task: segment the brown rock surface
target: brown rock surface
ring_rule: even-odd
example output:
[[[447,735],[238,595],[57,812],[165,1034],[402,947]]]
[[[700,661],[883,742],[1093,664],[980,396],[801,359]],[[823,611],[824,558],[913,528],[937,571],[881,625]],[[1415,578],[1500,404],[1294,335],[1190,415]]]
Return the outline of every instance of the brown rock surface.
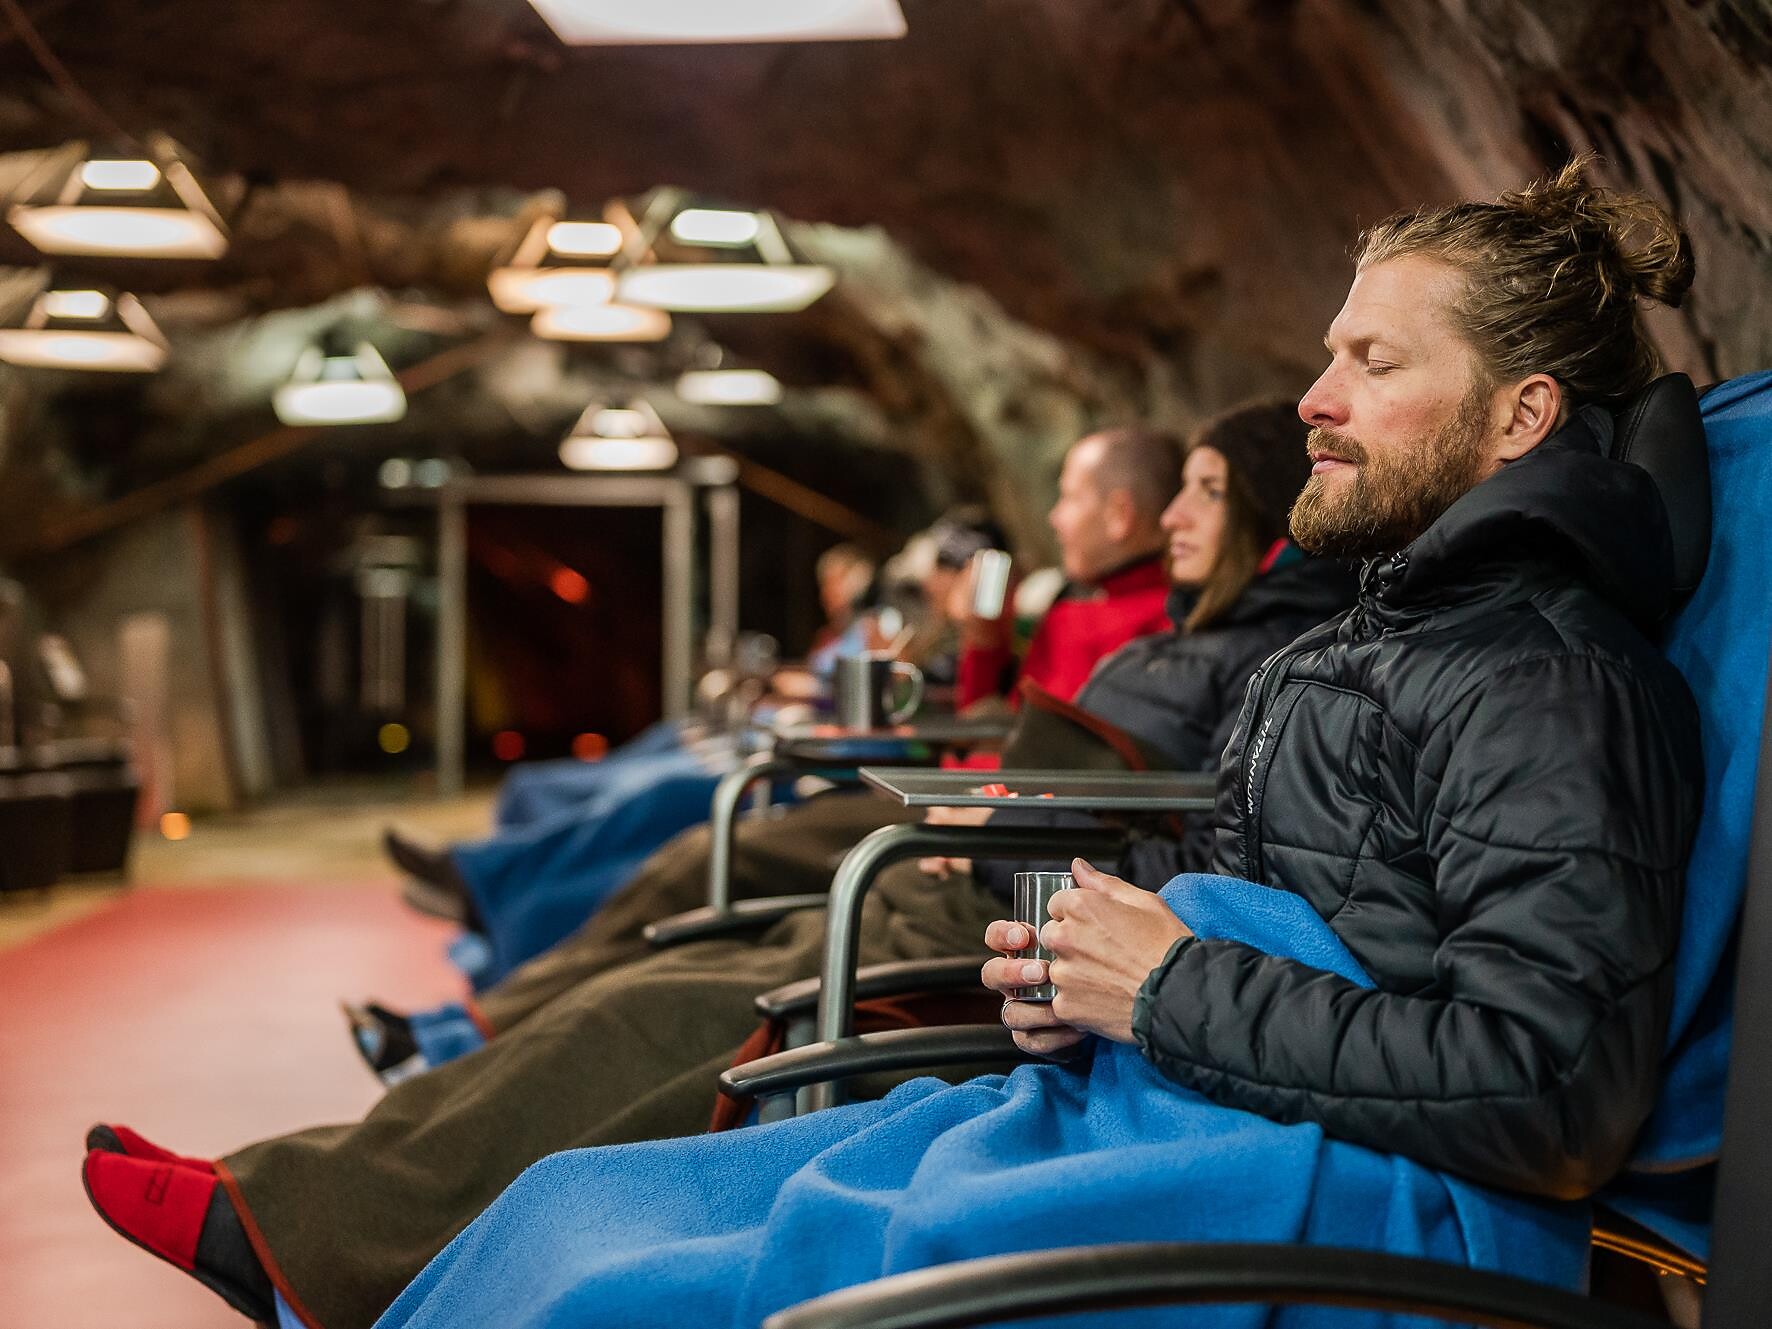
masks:
[[[565,49],[521,0],[294,0],[263,6],[212,0],[24,0],[47,42],[108,116],[129,129],[169,131],[241,193],[234,249],[218,265],[166,267],[131,282],[180,297],[200,330],[374,285],[460,306],[478,298],[485,265],[529,191],[560,189],[581,208],[667,180],[814,223],[881,228],[898,249],[846,232],[806,232],[807,247],[833,250],[851,289],[787,334],[732,331],[741,349],[805,362],[817,342],[838,381],[875,399],[856,425],[939,465],[934,494],[993,492],[1026,542],[1038,540],[1040,496],[1027,471],[1096,421],[1146,414],[1179,422],[1257,391],[1300,389],[1320,362],[1319,336],[1346,285],[1346,250],[1359,227],[1404,204],[1498,192],[1583,147],[1602,153],[1604,181],[1651,192],[1677,207],[1699,248],[1699,279],[1686,309],[1654,322],[1668,359],[1704,381],[1772,363],[1772,7],[1758,0],[902,0],[911,30],[905,41],[764,47]],[[15,39],[0,47],[0,149],[36,149],[97,132]],[[217,447],[238,426],[207,393],[152,393],[142,435]],[[85,458],[91,425],[63,421],[46,431]],[[0,261],[30,261],[14,237]]]

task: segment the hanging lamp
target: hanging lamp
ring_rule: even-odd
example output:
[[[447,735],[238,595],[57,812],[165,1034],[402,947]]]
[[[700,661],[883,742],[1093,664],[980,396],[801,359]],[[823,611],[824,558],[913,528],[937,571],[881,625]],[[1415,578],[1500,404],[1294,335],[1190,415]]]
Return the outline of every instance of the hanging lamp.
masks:
[[[650,197],[622,259],[615,297],[621,303],[681,312],[788,312],[806,308],[830,290],[836,277],[830,267],[799,262],[770,212],[694,206],[682,190],[660,189]]]
[[[587,407],[559,448],[560,461],[569,469],[581,471],[619,470],[624,471],[666,470],[677,463],[678,446],[654,409],[643,398],[637,398],[617,407],[599,402]]]
[[[508,260],[492,270],[488,277],[488,289],[495,306],[505,313],[531,313],[549,306],[607,304],[614,294],[616,282],[608,263],[623,247],[624,237],[618,226],[604,221],[578,221],[541,217],[532,224]]]
[[[39,292],[18,320],[0,328],[0,359],[16,366],[116,372],[150,373],[161,369],[167,355],[167,343],[151,316],[134,295],[92,287],[50,288]]]
[[[311,346],[302,353],[288,382],[277,388],[272,405],[279,420],[288,425],[322,426],[394,422],[405,416],[407,402],[404,391],[378,352],[366,342],[361,342],[349,353],[330,353],[320,346]]]
[[[49,202],[15,202],[7,211],[7,221],[43,253],[153,258],[215,259],[228,249],[228,229],[189,168],[167,145],[162,149],[155,157],[119,155],[86,155],[71,165]]]

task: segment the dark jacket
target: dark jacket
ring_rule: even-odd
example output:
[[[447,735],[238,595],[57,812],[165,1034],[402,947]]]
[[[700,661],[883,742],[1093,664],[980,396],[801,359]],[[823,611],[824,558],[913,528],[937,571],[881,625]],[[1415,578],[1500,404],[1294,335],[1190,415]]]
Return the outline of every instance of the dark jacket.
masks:
[[[1221,619],[1196,631],[1174,630],[1137,638],[1102,659],[1076,697],[1078,708],[1135,738],[1154,768],[1191,771],[1215,769],[1249,679],[1262,660],[1306,629],[1338,614],[1351,603],[1355,588],[1351,575],[1338,564],[1304,557],[1254,579]],[[1122,875],[1148,889],[1157,890],[1179,871],[1202,870],[1211,849],[1210,818],[1200,815],[1180,842],[1165,836],[1138,836],[1118,866]],[[1038,864],[981,860],[974,868],[981,882],[1001,894],[1012,894],[1012,873],[1035,868],[1066,869],[1066,863]],[[1043,813],[1039,808],[1012,808],[993,814],[992,825],[1095,824],[1087,815]],[[1168,602],[1169,620],[1180,625],[1192,610],[1197,594],[1175,587]],[[1005,765],[1016,750],[1013,740],[1005,755]]]
[[[1303,557],[1253,580],[1220,619],[1196,631],[1177,630],[1137,638],[1101,660],[1077,695],[1076,705],[1133,736],[1162,756],[1171,770],[1214,769],[1249,679],[1262,660],[1303,631],[1341,613],[1352,601],[1356,586],[1341,565]],[[1181,624],[1194,607],[1198,593],[1178,586],[1170,594],[1166,610],[1172,623]]]
[[[1252,681],[1221,769],[1213,870],[1296,891],[1327,920],[1378,984],[1375,991],[1235,943],[1184,939],[1144,983],[1133,1022],[1141,1048],[1168,1076],[1215,1099],[1284,1122],[1315,1120],[1331,1134],[1501,1187],[1564,1198],[1589,1193],[1619,1170],[1654,1099],[1679,926],[1684,863],[1697,822],[1702,778],[1696,709],[1683,681],[1648,638],[1670,608],[1671,560],[1665,511],[1646,472],[1603,458],[1610,419],[1586,412],[1536,449],[1464,495],[1408,549],[1365,567],[1357,607],[1276,654]]]

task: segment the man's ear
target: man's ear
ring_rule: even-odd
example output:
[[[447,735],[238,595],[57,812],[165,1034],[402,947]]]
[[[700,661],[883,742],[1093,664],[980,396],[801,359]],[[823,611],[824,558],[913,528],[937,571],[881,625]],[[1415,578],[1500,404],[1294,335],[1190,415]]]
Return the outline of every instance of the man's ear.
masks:
[[[1529,453],[1561,424],[1563,402],[1560,385],[1550,375],[1540,373],[1529,376],[1509,390],[1503,403],[1508,412],[1494,457],[1497,463],[1511,462]]]
[[[1107,495],[1103,514],[1106,533],[1115,544],[1124,544],[1131,540],[1135,532],[1137,523],[1137,510],[1129,491],[1118,488]]]

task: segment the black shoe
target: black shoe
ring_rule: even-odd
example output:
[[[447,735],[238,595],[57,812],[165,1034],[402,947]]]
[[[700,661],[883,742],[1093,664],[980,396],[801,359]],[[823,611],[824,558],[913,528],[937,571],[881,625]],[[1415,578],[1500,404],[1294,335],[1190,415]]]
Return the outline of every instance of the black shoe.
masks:
[[[341,1002],[341,1008],[348,1022],[354,1045],[371,1071],[385,1084],[390,1086],[429,1066],[416,1045],[409,1020],[403,1015],[372,1002],[361,1004]]]
[[[408,877],[402,888],[402,900],[417,912],[449,922],[465,926],[468,920],[469,904],[464,891],[417,877]]]
[[[438,885],[448,885],[454,874],[447,849],[422,842],[391,826],[384,829],[383,846],[390,859],[404,872],[423,881]]]

